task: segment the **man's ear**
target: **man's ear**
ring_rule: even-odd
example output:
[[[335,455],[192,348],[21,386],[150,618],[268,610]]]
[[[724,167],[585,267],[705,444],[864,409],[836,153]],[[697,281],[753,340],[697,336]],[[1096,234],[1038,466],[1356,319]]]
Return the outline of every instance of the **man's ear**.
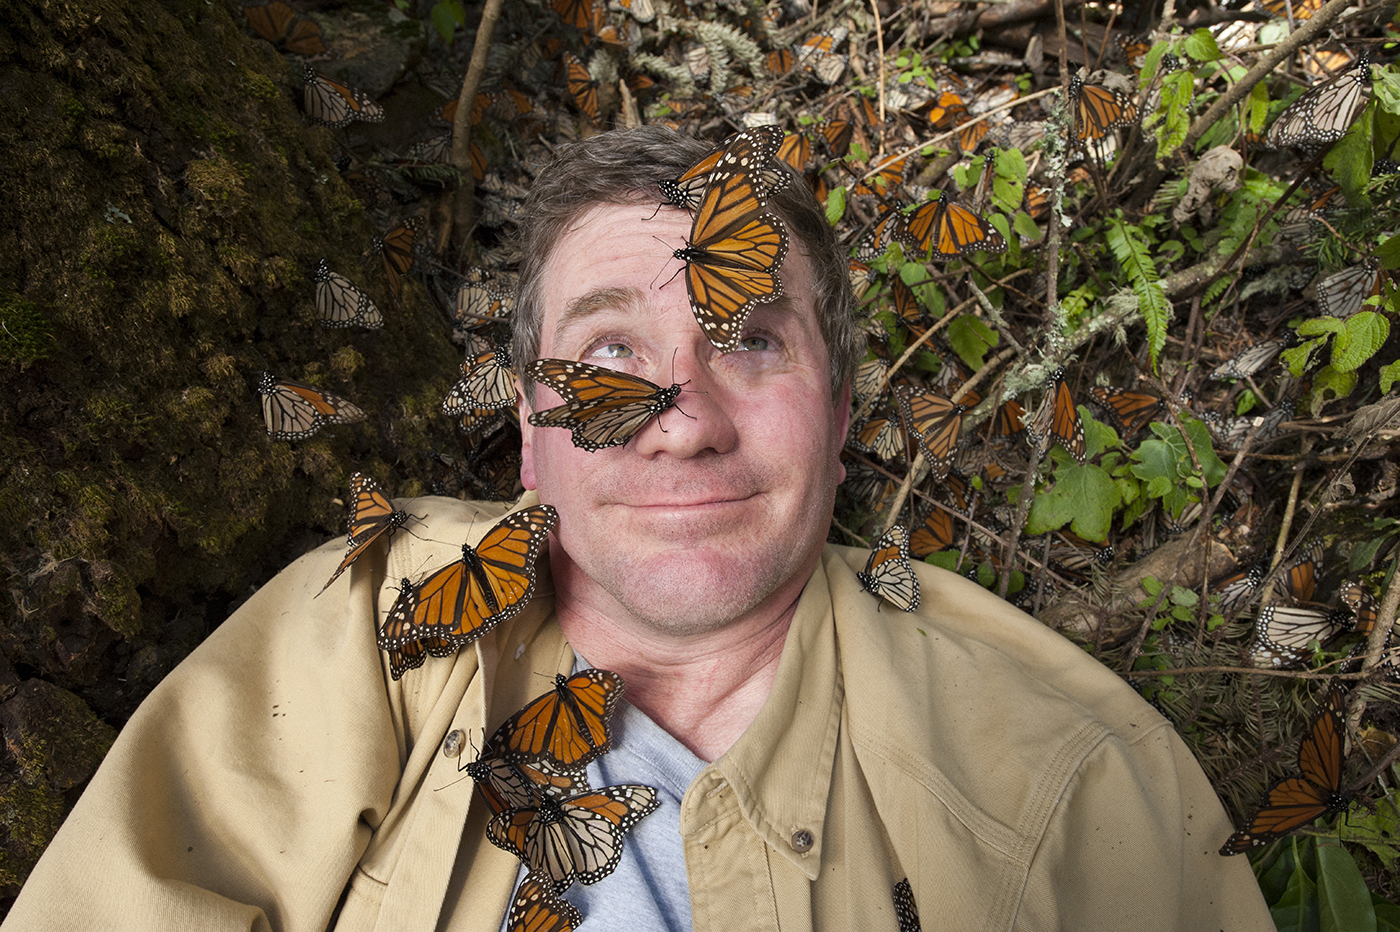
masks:
[[[537,490],[535,467],[533,461],[533,436],[534,426],[529,423],[528,417],[530,409],[523,387],[517,379],[518,410],[522,440],[520,476],[522,485],[526,490]]]
[[[837,480],[838,484],[846,479],[845,465],[840,458],[841,450],[844,446],[849,429],[851,418],[851,380],[847,380],[843,385],[837,396],[833,413],[836,442],[836,448],[835,455],[837,460],[838,476]]]

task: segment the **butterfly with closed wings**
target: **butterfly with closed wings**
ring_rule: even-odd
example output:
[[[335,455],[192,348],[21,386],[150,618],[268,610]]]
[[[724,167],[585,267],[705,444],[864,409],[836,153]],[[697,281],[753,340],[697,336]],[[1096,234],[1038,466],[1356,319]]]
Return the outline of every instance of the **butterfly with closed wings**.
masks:
[[[323,592],[362,554],[376,541],[382,537],[386,540],[411,517],[408,512],[394,508],[393,503],[375,481],[361,472],[351,474],[347,525],[348,529],[347,552],[343,560],[321,590]]]
[[[685,246],[673,254],[686,263],[685,276],[692,311],[710,343],[725,354],[742,348],[744,324],[755,304],[772,302],[782,294],[782,282],[777,272],[788,251],[789,241],[782,219],[766,210],[766,188],[760,174],[770,158],[757,158],[754,148],[756,137],[741,132],[726,148],[712,171],[693,218],[691,235]]]
[[[318,321],[324,327],[335,328],[362,327],[373,330],[382,329],[384,317],[368,296],[347,278],[329,269],[326,260],[321,259],[313,275],[316,284],[315,299]]]
[[[385,651],[402,650],[406,643],[431,639],[448,642],[458,650],[522,610],[533,596],[536,576],[534,564],[540,550],[558,521],[558,513],[549,505],[537,505],[509,514],[489,530],[475,548],[464,543],[461,559],[432,573],[398,599],[380,628],[377,644]]]
[[[1345,689],[1339,681],[1334,680],[1299,744],[1297,759],[1298,775],[1283,778],[1268,791],[1261,806],[1249,819],[1246,827],[1233,833],[1220,849],[1222,855],[1238,854],[1260,846],[1290,833],[1322,816],[1347,809],[1350,800],[1342,791],[1345,732]]]
[[[1031,424],[1026,427],[1028,441],[1044,450],[1052,440],[1056,441],[1081,465],[1085,464],[1087,451],[1085,430],[1071,391],[1066,381],[1064,369],[1058,366],[1049,376],[1046,393]]]
[[[443,413],[449,416],[458,416],[471,411],[494,410],[512,407],[517,403],[516,381],[508,346],[502,345],[478,354],[462,363],[462,376],[449,391],[441,406]]]
[[[889,528],[876,542],[864,569],[856,574],[865,590],[906,612],[913,612],[918,608],[920,597],[918,580],[912,568],[907,532],[901,525]]]
[[[360,408],[342,397],[304,384],[277,378],[264,371],[259,377],[257,390],[261,397],[264,420],[268,433],[276,440],[299,440],[311,436],[327,424],[346,424],[364,420],[366,415]]]
[[[320,74],[308,65],[303,70],[303,108],[310,120],[314,123],[334,128],[343,127],[356,120],[367,122],[383,122],[385,115],[383,109],[361,91],[353,90],[344,84]]]
[[[1295,147],[1309,154],[1343,137],[1369,99],[1372,86],[1369,55],[1363,51],[1353,67],[1306,91],[1283,111],[1270,127],[1266,136],[1269,145],[1276,148]]]
[[[373,251],[381,257],[394,299],[399,301],[402,291],[402,277],[408,274],[415,262],[415,246],[422,227],[422,218],[414,216],[388,230],[383,236],[374,238],[372,246]]]

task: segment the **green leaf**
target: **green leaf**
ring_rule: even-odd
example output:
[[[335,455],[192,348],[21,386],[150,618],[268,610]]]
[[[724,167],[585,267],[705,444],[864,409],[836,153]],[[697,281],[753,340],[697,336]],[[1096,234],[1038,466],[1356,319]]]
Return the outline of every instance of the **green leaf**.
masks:
[[[1310,364],[1311,358],[1314,352],[1327,342],[1327,337],[1319,337],[1283,351],[1281,357],[1290,374],[1295,378],[1301,377]]]
[[[458,0],[441,0],[432,7],[430,15],[432,21],[440,37],[445,44],[450,44],[454,36],[456,27],[465,21],[465,13]]]
[[[1313,411],[1314,417],[1319,412],[1326,393],[1331,393],[1334,399],[1344,398],[1351,394],[1357,382],[1356,372],[1339,372],[1333,366],[1329,365],[1322,368],[1313,378]]]
[[[1334,339],[1330,367],[1339,372],[1352,372],[1368,360],[1378,351],[1389,335],[1389,323],[1383,315],[1372,311],[1360,311],[1345,320],[1343,331]]]
[[[1395,382],[1400,379],[1400,359],[1383,367],[1380,371],[1380,389],[1382,393],[1389,393]]]
[[[1114,509],[1121,503],[1116,486],[1106,471],[1096,465],[1072,465],[1055,470],[1056,483],[1048,490],[1037,494],[1031,504],[1026,533],[1033,536],[1057,529],[1069,523],[1074,533],[1088,540],[1105,540],[1110,528]]]
[[[1220,58],[1221,54],[1214,35],[1207,29],[1203,28],[1195,31],[1182,42],[1182,49],[1186,55],[1197,61],[1214,61]]]
[[[963,361],[976,371],[984,364],[986,351],[999,342],[999,335],[982,320],[969,314],[963,314],[953,320],[948,327],[947,334],[948,342]]]
[[[1163,158],[1184,142],[1189,126],[1190,117],[1189,110],[1194,84],[1194,75],[1189,71],[1183,70],[1163,77],[1162,81],[1159,107],[1164,119],[1156,128],[1158,158]]]
[[[1320,841],[1317,845],[1318,871],[1318,897],[1322,932],[1376,932],[1376,920],[1365,881],[1351,853],[1339,842]]]
[[[845,186],[839,186],[828,191],[828,196],[826,204],[826,218],[829,225],[834,227],[838,225],[844,216],[847,203],[847,192]]]
[[[1146,236],[1140,229],[1124,223],[1120,216],[1110,220],[1107,237],[1114,254],[1132,283],[1147,330],[1150,362],[1154,373],[1158,367],[1158,355],[1165,344],[1167,329],[1172,317],[1172,307],[1166,296],[1150,252]]]
[[[1310,318],[1300,323],[1296,329],[1299,336],[1314,336],[1329,333],[1340,333],[1344,328],[1344,324],[1339,318],[1328,316],[1324,316],[1316,318]]]
[[[1296,861],[1284,893],[1270,911],[1278,932],[1320,932],[1316,884],[1306,875],[1301,862]]]
[[[1388,270],[1400,268],[1400,234],[1386,238],[1376,249],[1374,254],[1381,262],[1383,268]]]
[[[1247,105],[1247,128],[1255,133],[1261,133],[1267,120],[1269,105],[1269,99],[1266,82],[1260,82],[1255,84],[1250,93]]]
[[[1373,205],[1365,189],[1371,177],[1373,162],[1372,131],[1372,116],[1377,103],[1373,99],[1353,123],[1345,135],[1332,149],[1324,159],[1324,167],[1330,172],[1341,187],[1348,204],[1355,208],[1369,208]]]

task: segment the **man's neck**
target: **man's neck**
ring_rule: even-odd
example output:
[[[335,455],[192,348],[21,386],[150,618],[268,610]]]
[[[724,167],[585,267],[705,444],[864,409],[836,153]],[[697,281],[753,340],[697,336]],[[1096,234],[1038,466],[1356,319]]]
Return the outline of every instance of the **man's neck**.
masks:
[[[626,684],[625,698],[704,761],[713,761],[726,752],[757,716],[771,689],[796,604],[795,596],[783,611],[752,616],[722,630],[701,635],[671,636],[648,628],[622,624],[602,613],[566,600],[555,602],[559,623],[571,645],[594,666],[618,673]]]

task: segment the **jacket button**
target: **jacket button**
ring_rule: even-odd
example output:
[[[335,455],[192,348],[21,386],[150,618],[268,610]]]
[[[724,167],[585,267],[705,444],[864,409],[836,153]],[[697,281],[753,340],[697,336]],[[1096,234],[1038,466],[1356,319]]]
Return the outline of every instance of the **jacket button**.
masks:
[[[454,758],[460,755],[463,747],[464,737],[464,732],[459,729],[452,729],[445,737],[442,743],[442,751],[443,755],[449,758]]]
[[[804,829],[800,829],[793,833],[791,840],[791,845],[794,850],[799,853],[805,853],[812,849],[814,842],[814,835],[809,831]]]

